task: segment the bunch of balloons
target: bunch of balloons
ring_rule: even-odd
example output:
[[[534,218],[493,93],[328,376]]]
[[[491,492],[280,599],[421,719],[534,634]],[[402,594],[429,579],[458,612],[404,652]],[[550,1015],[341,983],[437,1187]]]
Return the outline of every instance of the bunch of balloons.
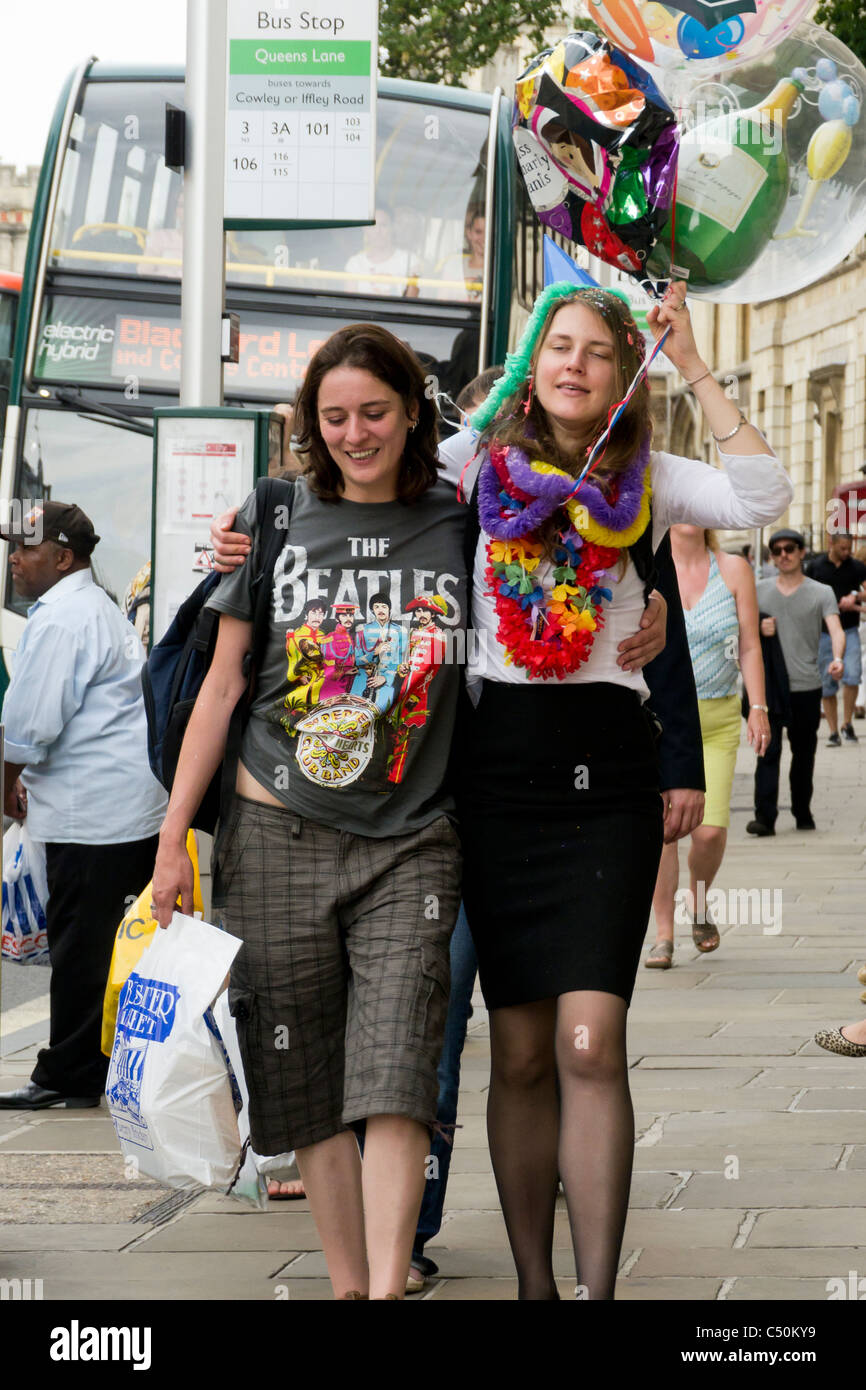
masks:
[[[535,58],[516,84],[513,139],[528,191],[542,223],[632,276],[653,293],[671,276],[684,276],[694,297],[742,303],[773,298],[797,291],[837,267],[866,232],[866,144],[863,115],[866,69],[838,38],[802,18],[811,0],[626,0],[586,0],[590,12],[607,37],[577,32]]]

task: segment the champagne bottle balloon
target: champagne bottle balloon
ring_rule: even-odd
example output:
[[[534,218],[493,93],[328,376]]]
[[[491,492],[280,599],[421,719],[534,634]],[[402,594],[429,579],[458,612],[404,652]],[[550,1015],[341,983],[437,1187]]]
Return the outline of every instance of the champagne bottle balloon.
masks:
[[[788,198],[790,175],[786,138],[786,121],[805,86],[794,76],[780,80],[766,98],[754,107],[725,113],[696,127],[681,139],[675,211],[675,242],[671,256],[676,267],[688,272],[689,285],[696,290],[727,286],[737,280],[757,260],[774,234]],[[656,257],[650,268],[656,275],[670,273],[670,236],[663,236],[664,254]]]
[[[851,149],[853,137],[850,125],[844,119],[836,119],[824,123],[813,133],[807,151],[807,171],[809,178],[797,219],[788,231],[776,234],[779,240],[797,236],[818,236],[818,229],[805,227],[816,195],[822,183],[834,177],[846,160]]]

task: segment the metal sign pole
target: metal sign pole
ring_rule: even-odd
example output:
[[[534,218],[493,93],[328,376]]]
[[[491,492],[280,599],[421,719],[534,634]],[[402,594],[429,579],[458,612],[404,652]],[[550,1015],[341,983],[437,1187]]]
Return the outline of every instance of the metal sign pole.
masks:
[[[180,405],[187,407],[221,406],[223,402],[223,369],[221,347],[225,281],[225,262],[223,225],[225,148],[226,0],[187,0],[186,122],[187,136],[184,189],[184,250],[182,276],[182,351]]]

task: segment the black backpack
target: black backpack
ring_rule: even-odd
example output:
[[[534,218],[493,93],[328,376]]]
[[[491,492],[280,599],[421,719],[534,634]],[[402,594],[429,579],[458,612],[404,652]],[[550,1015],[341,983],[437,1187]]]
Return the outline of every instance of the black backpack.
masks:
[[[222,577],[213,571],[201,582],[180,607],[166,633],[152,649],[141,674],[147,725],[148,757],[153,773],[166,790],[171,791],[186,729],[200,688],[214,656],[220,613],[204,606]],[[294,500],[294,484],[288,481],[269,478],[259,480],[256,487],[256,505],[259,540],[257,557],[251,556],[247,563],[256,563],[252,649],[245,659],[244,674],[249,677],[259,666],[270,628],[270,578],[286,539],[286,528]],[[213,834],[221,809],[232,795],[243,729],[246,722],[251,692],[249,684],[232,714],[222,766],[218,768],[193,819],[192,827]],[[282,508],[281,525],[277,526],[277,508]]]

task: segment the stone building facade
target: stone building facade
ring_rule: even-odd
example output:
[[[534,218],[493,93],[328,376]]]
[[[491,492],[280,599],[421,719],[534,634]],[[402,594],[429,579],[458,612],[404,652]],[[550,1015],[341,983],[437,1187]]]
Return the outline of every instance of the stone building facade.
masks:
[[[835,488],[848,483],[863,484],[866,461],[866,242],[862,242],[836,270],[813,285],[789,296],[749,306],[691,304],[701,355],[750,419],[765,433],[789,471],[795,486],[795,498],[781,523],[802,529],[813,549],[822,549],[829,502]],[[715,451],[703,417],[691,394],[676,378],[668,378],[657,387],[666,393],[671,451],[712,459]]]
[[[39,174],[39,166],[28,166],[21,172],[13,164],[0,164],[0,270],[22,272],[24,264],[27,240],[33,209]]]

